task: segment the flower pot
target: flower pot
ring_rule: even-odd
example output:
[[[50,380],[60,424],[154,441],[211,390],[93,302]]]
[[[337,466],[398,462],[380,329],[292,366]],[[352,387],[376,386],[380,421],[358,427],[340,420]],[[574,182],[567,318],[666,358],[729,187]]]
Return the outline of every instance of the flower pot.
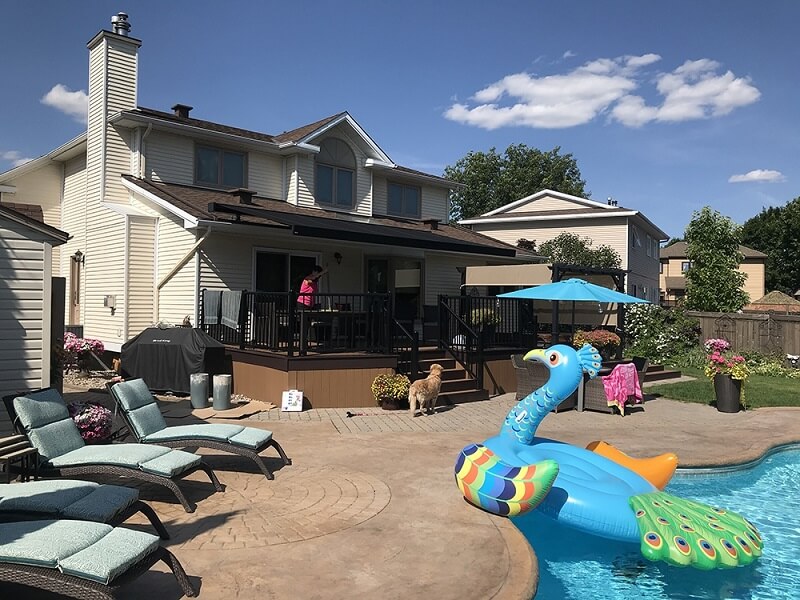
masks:
[[[616,350],[617,350],[616,346],[610,345],[599,347],[598,351],[603,361],[610,361],[616,358]]]
[[[409,408],[407,401],[395,398],[386,398],[380,400],[380,406],[385,410],[401,410]]]
[[[742,380],[733,379],[730,374],[718,374],[714,376],[714,386],[718,411],[728,413],[735,413],[740,411],[740,403]]]

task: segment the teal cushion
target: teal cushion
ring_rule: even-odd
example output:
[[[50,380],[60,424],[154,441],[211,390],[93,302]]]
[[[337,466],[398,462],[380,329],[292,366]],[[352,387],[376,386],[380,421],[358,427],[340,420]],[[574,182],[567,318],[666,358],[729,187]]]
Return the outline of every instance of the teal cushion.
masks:
[[[166,441],[171,441],[196,438],[222,442],[226,442],[232,437],[244,430],[242,426],[226,424],[214,424],[205,423],[199,424],[172,426],[167,427],[162,430],[149,435],[144,440],[149,443],[156,443]]]
[[[136,409],[149,404],[155,404],[156,401],[146,384],[142,379],[134,379],[115,384],[111,389],[114,396],[124,410],[128,411]]]
[[[138,500],[138,493],[137,489],[114,485],[100,485],[83,497],[65,506],[60,513],[63,518],[107,523],[124,510]]]
[[[81,447],[85,444],[76,425],[69,416],[67,408],[58,392],[52,388],[38,392],[16,397],[13,401],[14,408],[32,444],[38,451],[42,461],[49,461],[56,457]]]
[[[99,483],[68,480],[47,480],[16,484],[0,484],[0,512],[28,512],[59,515],[63,509],[87,496],[100,487]]]
[[[111,526],[97,523],[61,520],[55,521],[46,520],[9,523],[0,525],[0,562],[7,562],[49,567],[57,567],[59,561],[88,547],[101,539],[112,530]]]
[[[260,449],[266,445],[272,438],[272,432],[252,427],[246,427],[238,434],[230,438],[230,442],[235,445],[256,450]]]
[[[143,463],[154,459],[164,454],[172,452],[169,448],[139,444],[110,444],[108,445],[91,445],[83,447],[58,457],[52,461],[53,466],[57,468],[89,464],[101,464],[137,468]]]
[[[167,425],[163,417],[157,404],[153,403],[127,412],[131,426],[134,430],[133,432],[137,439],[144,439],[149,435],[164,429]]]
[[[150,473],[168,477],[172,477],[185,471],[197,465],[201,462],[201,457],[194,454],[178,450],[172,450],[154,459],[140,464],[141,470]]]
[[[119,575],[157,549],[159,545],[159,538],[153,535],[123,528],[114,528],[98,541],[83,549],[59,560],[59,569],[66,574],[106,584],[112,581]]]

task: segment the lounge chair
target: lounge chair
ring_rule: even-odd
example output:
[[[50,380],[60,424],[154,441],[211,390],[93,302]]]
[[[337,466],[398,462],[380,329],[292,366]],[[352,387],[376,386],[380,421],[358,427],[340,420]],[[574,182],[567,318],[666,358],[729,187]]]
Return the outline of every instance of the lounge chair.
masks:
[[[584,374],[583,389],[583,404],[584,410],[588,410],[613,414],[620,410],[616,406],[608,404],[604,386],[601,377],[590,379]],[[649,364],[649,360],[644,357],[633,357],[630,362],[632,362],[636,365],[637,375],[640,385],[643,384]],[[631,395],[629,398],[630,404],[635,404],[635,400]],[[614,362],[613,365],[620,364],[620,362]]]
[[[122,486],[101,484],[89,481],[61,480],[44,480],[40,481],[15,484],[0,484],[0,522],[11,522],[27,520],[62,519],[84,520],[108,524],[114,526],[119,525],[135,514],[140,512],[147,517],[162,539],[166,540],[170,538],[163,524],[153,509],[138,498],[138,490]]]
[[[0,590],[8,583],[45,590],[67,597],[83,599],[115,598],[119,588],[145,572],[158,561],[163,561],[170,568],[185,595],[192,597],[197,595],[183,568],[174,555],[159,545],[158,537],[145,533],[94,522],[65,520],[29,521],[0,524]],[[0,593],[0,597],[9,597],[4,593]]]
[[[224,491],[213,471],[196,454],[139,444],[86,445],[63,400],[57,390],[50,388],[27,393],[7,396],[2,398],[14,426],[19,433],[26,435],[39,454],[40,462],[40,473],[45,477],[81,478],[85,476],[105,475],[129,478],[165,486],[174,494],[187,512],[194,512],[196,506],[188,501],[176,482],[199,470],[205,472],[217,491]]]
[[[547,366],[538,361],[525,361],[522,354],[515,354],[511,356],[512,365],[516,374],[517,382],[516,399],[520,400],[524,398],[547,382],[550,376],[550,372]],[[556,413],[574,409],[577,405],[577,400],[578,392],[576,390],[552,411]]]
[[[209,448],[243,456],[253,460],[268,479],[274,479],[273,474],[264,463],[259,453],[268,447],[274,447],[286,466],[292,463],[281,447],[272,437],[272,432],[256,428],[230,424],[213,424],[207,423],[173,426],[167,426],[155,399],[142,379],[134,379],[129,381],[121,382],[109,386],[110,392],[117,403],[132,435],[142,444],[156,444],[174,448],[197,447]]]

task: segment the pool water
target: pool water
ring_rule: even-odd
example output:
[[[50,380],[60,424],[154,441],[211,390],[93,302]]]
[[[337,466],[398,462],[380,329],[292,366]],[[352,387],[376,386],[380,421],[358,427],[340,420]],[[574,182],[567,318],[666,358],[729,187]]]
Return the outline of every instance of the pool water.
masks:
[[[619,542],[584,534],[558,524],[536,512],[514,519],[514,523],[525,535],[535,550],[539,562],[540,578],[536,600],[588,599],[653,600],[669,599],[800,600],[800,450],[796,447],[775,453],[753,468],[729,472],[676,475],[665,491],[714,506],[727,508],[746,516],[759,530],[765,543],[762,557],[746,567],[702,571],[692,568],[680,568],[648,561],[641,556],[638,545]]]

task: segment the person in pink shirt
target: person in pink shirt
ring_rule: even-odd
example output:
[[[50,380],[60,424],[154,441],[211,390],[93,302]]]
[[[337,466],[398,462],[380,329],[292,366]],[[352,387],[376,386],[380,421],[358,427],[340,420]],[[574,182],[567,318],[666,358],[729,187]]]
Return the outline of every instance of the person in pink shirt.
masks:
[[[316,302],[316,296],[319,285],[319,279],[329,271],[318,265],[314,265],[311,273],[304,278],[301,284],[297,299],[298,309],[309,309],[313,308]]]

